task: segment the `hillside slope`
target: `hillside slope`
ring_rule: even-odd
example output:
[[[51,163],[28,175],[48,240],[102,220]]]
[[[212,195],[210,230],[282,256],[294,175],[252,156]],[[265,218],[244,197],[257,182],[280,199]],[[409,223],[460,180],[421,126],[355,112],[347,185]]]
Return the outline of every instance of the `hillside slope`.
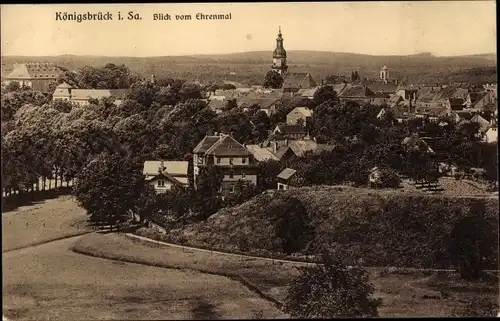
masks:
[[[314,245],[327,245],[332,248],[337,248],[347,260],[356,261],[361,258],[367,266],[444,267],[452,265],[450,250],[447,246],[452,228],[463,218],[467,216],[470,206],[474,200],[466,197],[459,198],[410,194],[399,191],[378,191],[345,187],[306,187],[282,192],[264,193],[237,207],[223,209],[205,221],[169,233],[170,241],[184,243],[197,246],[233,251],[247,251],[251,253],[268,255],[283,252],[282,245],[284,241],[277,236],[277,230],[284,220],[297,220],[281,210],[296,199],[302,202],[315,232],[315,237],[308,248],[314,252]],[[486,203],[488,229],[482,232],[484,237],[498,239],[498,199],[490,198],[482,200]],[[496,267],[498,252],[497,243],[492,241],[487,260],[490,266]],[[297,239],[304,237],[299,232],[292,236]]]
[[[257,51],[250,52],[216,55],[171,56],[151,57],[116,57],[67,55],[44,57],[2,56],[2,62],[7,68],[16,62],[24,62],[43,61],[56,63],[63,67],[70,69],[76,69],[87,65],[98,66],[103,66],[107,63],[124,64],[129,66],[131,70],[143,76],[148,77],[153,73],[158,77],[175,77],[205,81],[229,80],[242,81],[253,84],[261,83],[266,71],[269,70],[272,57],[272,51]],[[330,74],[339,74],[350,75],[351,71],[357,69],[363,77],[378,77],[378,72],[383,65],[387,65],[395,77],[407,77],[409,81],[414,83],[446,81],[449,73],[472,68],[496,67],[496,55],[490,54],[466,56],[438,57],[428,54],[422,54],[402,56],[380,56],[357,54],[299,50],[295,51],[289,50],[288,55],[288,62],[290,66],[290,71],[310,71],[318,81]]]

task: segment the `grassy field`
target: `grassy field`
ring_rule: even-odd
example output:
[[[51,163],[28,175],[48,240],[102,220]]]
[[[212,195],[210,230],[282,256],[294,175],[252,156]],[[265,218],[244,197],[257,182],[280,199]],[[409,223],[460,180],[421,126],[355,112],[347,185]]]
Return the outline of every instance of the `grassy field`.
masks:
[[[2,213],[2,250],[3,252],[51,240],[83,233],[89,231],[86,225],[86,213],[82,208],[78,207],[74,200],[71,196],[63,196],[54,199],[50,199],[36,204],[17,208],[16,210]]]
[[[267,318],[278,317],[282,315],[273,305],[262,299],[237,282],[227,278],[190,271],[160,268],[128,263],[111,261],[74,253],[69,250],[75,240],[62,240],[34,247],[3,254],[3,301],[4,315],[14,320],[104,320],[189,319],[250,318],[260,315]]]
[[[201,273],[190,270],[168,269],[107,260],[74,253],[71,249],[80,236],[47,242],[53,240],[88,231],[85,222],[85,212],[69,197],[60,197],[42,203],[24,207],[2,214],[3,242],[2,266],[3,314],[11,320],[97,320],[182,319],[255,318],[259,317],[272,318],[284,316],[279,309],[238,282],[225,277]],[[29,246],[44,241],[48,243]]]
[[[144,264],[182,269],[191,269],[211,273],[227,275],[238,275],[257,287],[261,292],[282,302],[286,295],[287,284],[298,272],[295,267],[304,264],[296,263],[279,263],[260,259],[244,258],[213,253],[182,249],[145,242],[117,234],[91,234],[82,237],[75,244],[74,250],[98,256],[107,257],[119,260],[140,262]],[[380,315],[388,317],[419,316],[452,316],[462,307],[472,300],[496,300],[498,296],[498,281],[486,281],[478,283],[465,283],[459,280],[455,274],[439,275],[428,272],[403,272],[397,269],[369,269],[371,279],[376,288],[376,296],[384,299],[384,304],[379,310]]]

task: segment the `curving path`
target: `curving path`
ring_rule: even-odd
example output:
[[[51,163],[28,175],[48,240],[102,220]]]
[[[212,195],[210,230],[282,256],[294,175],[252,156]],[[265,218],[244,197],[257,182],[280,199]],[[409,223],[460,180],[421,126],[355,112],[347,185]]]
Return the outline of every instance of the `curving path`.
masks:
[[[73,245],[81,236],[74,236],[50,242],[50,232],[45,231],[42,236],[46,243],[34,245],[24,244],[22,249],[12,249],[19,244],[10,243],[10,250],[3,253],[3,316],[11,320],[47,320],[160,319],[198,319],[274,317],[281,317],[282,313],[270,303],[262,299],[238,282],[228,278],[190,271],[182,271],[107,260],[74,253],[71,249]],[[6,215],[11,221],[11,228],[7,227],[2,232],[29,235],[30,225],[35,231],[40,228],[39,224],[31,224],[26,227],[25,222],[34,212],[21,212],[14,215]],[[44,214],[36,212],[34,217]],[[61,237],[57,232],[53,238]],[[21,220],[23,224],[18,224],[16,220]]]

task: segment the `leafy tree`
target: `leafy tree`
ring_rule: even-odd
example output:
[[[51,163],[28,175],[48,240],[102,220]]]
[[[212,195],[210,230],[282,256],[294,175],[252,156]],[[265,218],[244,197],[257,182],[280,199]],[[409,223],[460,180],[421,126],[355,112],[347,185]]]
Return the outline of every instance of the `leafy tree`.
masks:
[[[300,267],[301,274],[293,280],[286,297],[283,311],[290,314],[292,318],[324,318],[347,317],[378,317],[378,308],[382,303],[381,299],[373,299],[374,287],[369,281],[368,273],[360,267],[346,267],[337,257],[325,252],[322,255],[323,264],[318,264],[312,267]]]
[[[298,199],[294,197],[288,197],[284,202],[270,208],[270,212],[275,214],[276,230],[276,234],[281,244],[282,251],[287,254],[294,253],[304,249],[313,240],[315,233],[315,231],[304,204]]]
[[[257,188],[254,184],[249,184],[245,181],[239,180],[235,185],[234,193],[233,193],[224,200],[225,206],[233,206],[241,204],[247,201],[253,197],[258,194],[259,190]]]
[[[204,220],[216,212],[221,208],[223,203],[220,194],[222,186],[222,181],[224,176],[220,169],[216,166],[210,166],[202,169],[197,177],[196,186],[197,193],[193,205],[193,209],[199,220]]]
[[[495,252],[495,245],[499,241],[495,238],[490,230],[495,224],[489,223],[485,215],[486,210],[484,200],[475,200],[471,205],[468,216],[457,222],[450,235],[450,253],[453,253],[455,261],[459,267],[461,277],[465,279],[478,279],[480,276],[485,264],[485,259],[491,253]]]
[[[334,90],[333,86],[329,85],[324,85],[326,86],[321,86],[315,93],[313,97],[313,101],[315,105],[316,106],[320,105],[326,102],[330,101],[334,104],[338,104],[339,102],[336,91]]]
[[[281,75],[277,72],[273,70],[271,70],[266,73],[263,85],[265,88],[269,88],[278,89],[282,87],[283,83],[283,79]]]
[[[121,223],[128,221],[132,214],[138,214],[137,210],[141,202],[138,205],[138,200],[143,200],[145,182],[141,172],[141,167],[137,164],[119,154],[113,154],[103,153],[98,156],[87,164],[78,174],[74,188],[74,194],[78,202],[87,212],[91,221],[98,224],[114,226]]]

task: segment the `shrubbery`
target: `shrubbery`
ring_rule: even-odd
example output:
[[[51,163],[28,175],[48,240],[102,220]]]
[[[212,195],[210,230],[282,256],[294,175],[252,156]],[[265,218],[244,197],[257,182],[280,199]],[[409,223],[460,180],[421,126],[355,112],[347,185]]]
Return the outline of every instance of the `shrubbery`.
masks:
[[[452,198],[429,196],[414,196],[398,192],[387,191],[381,192],[370,192],[364,189],[346,188],[315,187],[291,190],[281,193],[258,195],[248,202],[236,207],[223,209],[205,221],[169,232],[171,241],[182,238],[186,239],[188,244],[231,250],[240,248],[252,253],[265,250],[276,254],[290,252],[306,254],[306,249],[313,250],[326,246],[337,250],[349,265],[362,261],[365,266],[388,266],[426,268],[444,268],[458,266],[458,261],[454,254],[452,232],[461,220],[469,216],[469,210],[473,200],[464,198]],[[481,251],[484,258],[481,262],[482,268],[495,269],[498,263],[498,243],[485,241],[498,239],[498,200],[492,199],[479,200],[486,205],[485,220],[479,225],[480,231],[475,235],[483,241]],[[286,234],[293,230],[294,243],[286,243]],[[279,217],[287,218],[288,222],[284,225]],[[314,233],[315,237],[309,241],[309,237]]]
[[[323,264],[310,267],[300,267],[301,274],[293,280],[289,289],[284,306],[284,311],[290,314],[292,318],[323,318],[346,317],[374,317],[378,316],[378,308],[382,303],[381,299],[376,299],[372,297],[374,293],[374,287],[369,281],[367,272],[361,268],[356,267],[348,268],[336,257],[327,253],[323,253],[322,257]]]

